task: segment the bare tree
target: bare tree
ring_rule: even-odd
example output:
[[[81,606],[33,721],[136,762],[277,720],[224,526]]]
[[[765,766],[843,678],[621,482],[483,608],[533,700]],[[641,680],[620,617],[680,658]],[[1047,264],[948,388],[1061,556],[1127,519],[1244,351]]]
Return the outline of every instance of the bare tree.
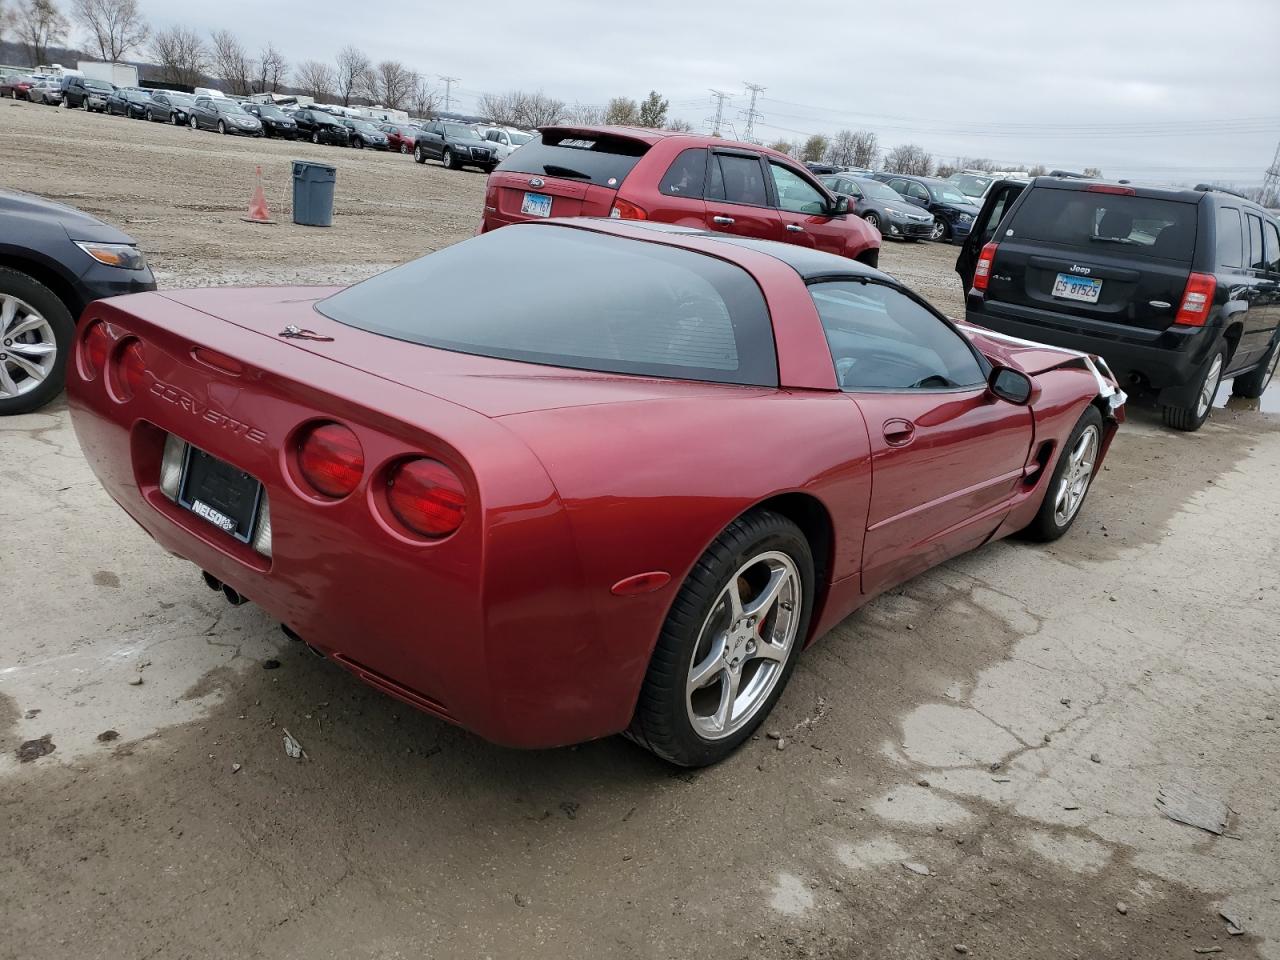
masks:
[[[403,105],[410,100],[419,82],[419,75],[400,62],[392,60],[386,60],[377,64],[372,70],[370,76],[370,93],[372,98],[383,106],[393,109],[402,109]]]
[[[668,131],[683,133],[693,133],[695,129],[692,123],[686,120],[677,118],[668,121],[663,128]]]
[[[567,115],[565,102],[549,96],[540,91],[526,95],[518,126],[530,129],[563,122]]]
[[[821,134],[816,134],[809,137],[802,146],[800,160],[813,162],[820,161],[828,151],[830,142],[826,136]]]
[[[513,126],[517,124],[522,112],[522,104],[525,94],[519,91],[510,91],[500,94],[484,93],[478,101],[478,110],[482,115],[496,124],[507,126]]]
[[[339,52],[336,62],[336,92],[343,106],[350,106],[352,99],[358,97],[367,92],[368,82],[371,71],[371,63],[367,56],[357,48],[349,45]]]
[[[614,125],[628,125],[633,126],[640,125],[640,106],[636,101],[622,96],[611,98],[606,106],[604,123]]]
[[[940,162],[937,165],[934,172],[934,176],[944,179],[948,178],[954,174],[961,171],[962,168],[948,162]]]
[[[1028,176],[1033,177],[1044,176],[1049,172],[1044,164],[1036,164],[1027,169]]]
[[[666,122],[669,105],[669,101],[661,97],[657,91],[651,91],[645,100],[640,104],[638,112],[638,124],[642,127],[657,129],[661,129]]]
[[[412,109],[413,115],[418,118],[429,119],[435,114],[439,100],[438,93],[430,88],[425,79],[419,76],[416,81],[408,102]]]
[[[334,69],[331,65],[313,60],[308,60],[299,64],[295,72],[296,84],[304,94],[319,102],[323,102],[331,99],[337,83]]]
[[[879,151],[878,139],[875,133],[867,130],[853,131],[854,148],[850,165],[867,169],[873,168],[876,163]]]
[[[208,51],[199,35],[192,29],[180,26],[174,26],[154,33],[151,43],[151,53],[160,68],[161,77],[165,82],[192,87],[202,84],[209,61]]]
[[[11,17],[17,39],[26,49],[32,66],[38,66],[48,61],[48,47],[63,42],[71,25],[51,0],[27,0],[18,5]]]
[[[605,123],[605,108],[598,105],[575,103],[574,107],[567,109],[566,119],[575,123],[585,125],[601,125]]]
[[[255,65],[236,36],[225,28],[211,33],[211,49],[212,71],[215,76],[223,80],[233,94],[243,96],[252,93],[252,80]]]
[[[1101,169],[1096,167],[1084,167],[1083,174],[1086,178],[1101,179],[1103,176]]]
[[[289,71],[287,59],[274,47],[273,43],[269,42],[261,52],[256,64],[256,70],[252,84],[255,92],[278,92],[287,82]]]
[[[72,0],[72,17],[91,37],[103,61],[118,62],[132,50],[141,48],[149,34],[149,28],[144,20],[136,0]]]
[[[886,172],[923,176],[928,176],[933,170],[933,157],[920,146],[913,144],[906,144],[895,147],[885,155],[884,165]]]
[[[974,157],[967,157],[959,159],[959,168],[963,170],[971,170],[987,172],[993,172],[996,168],[996,164],[988,158]]]

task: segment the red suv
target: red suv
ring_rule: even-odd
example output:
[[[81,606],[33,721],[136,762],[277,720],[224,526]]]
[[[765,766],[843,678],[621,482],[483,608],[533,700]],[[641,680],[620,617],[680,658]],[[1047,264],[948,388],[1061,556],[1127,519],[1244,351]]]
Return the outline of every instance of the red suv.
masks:
[[[480,233],[514,222],[547,217],[594,216],[649,220],[801,245],[852,258],[873,267],[877,266],[881,234],[849,210],[848,198],[832,195],[806,169],[786,156],[760,146],[704,136],[625,127],[542,127],[540,135],[514,152],[489,175]]]

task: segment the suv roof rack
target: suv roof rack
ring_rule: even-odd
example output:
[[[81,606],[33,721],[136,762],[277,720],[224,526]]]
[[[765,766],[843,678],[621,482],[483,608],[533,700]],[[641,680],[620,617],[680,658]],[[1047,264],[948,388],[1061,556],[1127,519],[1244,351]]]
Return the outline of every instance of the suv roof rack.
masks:
[[[1221,186],[1206,183],[1202,183],[1196,185],[1193,189],[1200,192],[1216,192],[1228,194],[1243,199],[1250,199],[1244,194],[1236,190]]]

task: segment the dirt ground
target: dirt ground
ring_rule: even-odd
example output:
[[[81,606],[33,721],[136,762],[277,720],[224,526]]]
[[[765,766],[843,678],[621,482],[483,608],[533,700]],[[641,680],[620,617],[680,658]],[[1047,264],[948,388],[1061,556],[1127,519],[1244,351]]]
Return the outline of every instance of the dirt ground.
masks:
[[[761,736],[717,768],[677,772],[617,737],[561,751],[505,751],[389,700],[291,642],[253,605],[232,608],[202,585],[193,566],[162,553],[101,491],[81,457],[63,404],[0,423],[0,958],[111,958],[847,958],[1280,958],[1280,556],[1280,421],[1264,409],[1221,409],[1197,435],[1168,433],[1137,404],[1072,534],[1048,548],[1012,541],[989,546],[925,574],[862,609],[806,653],[768,726],[785,744]],[[256,141],[6,102],[0,105],[0,183],[68,201],[122,226],[141,240],[164,285],[349,281],[470,235],[478,218],[484,178],[392,156]],[[330,231],[291,226],[285,199],[291,158],[318,158],[338,166],[337,220]],[[951,246],[886,246],[881,264],[952,312],[961,308]],[[1180,785],[1230,806],[1227,832],[1218,836],[1164,818],[1156,793]],[[278,226],[240,222],[260,165]],[[307,759],[291,760],[281,747],[286,728],[305,747]]]

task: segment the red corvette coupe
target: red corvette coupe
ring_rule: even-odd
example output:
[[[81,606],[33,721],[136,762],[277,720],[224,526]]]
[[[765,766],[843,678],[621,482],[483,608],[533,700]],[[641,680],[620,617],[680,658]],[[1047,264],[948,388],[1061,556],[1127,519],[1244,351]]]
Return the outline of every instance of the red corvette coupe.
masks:
[[[671,762],[693,766],[719,761],[752,734],[780,696],[802,648],[876,594],[949,557],[1017,531],[1052,540],[1071,527],[1124,412],[1124,396],[1099,359],[955,325],[888,276],[851,260],[800,247],[661,225],[603,220],[546,221],[514,226],[460,243],[346,289],[199,290],[125,296],[89,306],[67,381],[75,429],[88,460],[111,496],[166,549],[195,563],[233,602],[249,597],[311,646],[380,690],[500,743],[534,748],[623,732]]]

